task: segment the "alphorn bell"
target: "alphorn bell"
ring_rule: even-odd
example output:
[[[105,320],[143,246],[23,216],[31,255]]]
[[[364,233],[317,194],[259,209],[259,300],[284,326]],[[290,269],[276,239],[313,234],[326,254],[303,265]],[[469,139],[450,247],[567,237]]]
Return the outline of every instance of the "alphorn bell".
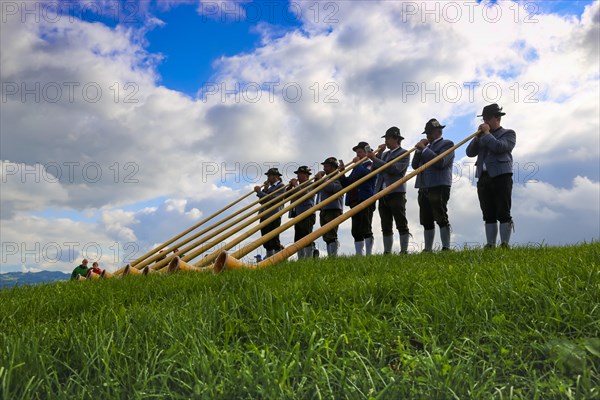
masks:
[[[481,132],[477,131],[423,165],[379,192],[330,222],[272,256],[262,261],[256,265],[251,265],[243,263],[236,258],[228,255],[224,252],[218,256],[221,263],[215,263],[214,272],[217,273],[227,269],[238,269],[242,268],[255,269],[262,268],[276,264],[286,259],[318,238],[330,230],[364,209],[383,197],[399,186],[406,182],[421,172],[435,164],[444,157],[476,136]]]
[[[171,261],[168,266],[168,272],[186,271],[187,272],[191,271],[198,272],[203,271],[206,269],[201,269],[189,264],[182,260],[177,256],[175,256]]]
[[[131,264],[127,264],[123,271],[122,275],[124,276],[131,275],[140,275],[144,274],[139,270],[134,267],[131,266]]]
[[[114,274],[109,272],[105,269],[105,271],[104,269],[100,276],[103,278],[111,278],[115,276]]]
[[[214,266],[214,272],[217,273],[222,272],[226,268],[232,270],[247,268],[248,269],[256,269],[258,266],[247,264],[230,255],[228,255],[226,251],[222,251],[219,255],[215,261]]]

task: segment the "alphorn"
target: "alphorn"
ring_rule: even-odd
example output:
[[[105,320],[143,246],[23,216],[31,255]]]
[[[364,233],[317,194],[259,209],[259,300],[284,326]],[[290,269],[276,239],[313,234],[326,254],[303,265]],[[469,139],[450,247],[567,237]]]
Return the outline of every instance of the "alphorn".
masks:
[[[174,239],[152,250],[132,263],[127,266],[134,267],[139,270],[151,263],[164,257],[167,259],[160,266],[167,264],[174,256],[178,256],[195,247],[193,246],[184,247],[174,254],[170,254],[172,250],[168,248],[168,255],[157,253],[168,244],[173,243]],[[205,228],[173,246],[172,249],[179,248],[200,236],[206,233],[252,207],[260,203],[260,201],[273,197],[267,204],[272,203],[275,199],[274,195],[284,189],[280,188],[261,199],[255,201],[233,214]],[[226,207],[213,214],[202,222],[197,224],[183,233],[175,237],[175,240],[190,232],[205,222],[236,204],[255,192],[251,191]],[[253,214],[257,210],[253,210],[241,217],[238,222]],[[125,270],[130,271],[126,266],[114,273],[114,276],[124,272]],[[102,276],[108,277],[113,276],[108,273]]]
[[[167,265],[175,256],[179,256],[193,249],[202,243],[213,237],[229,227],[233,226],[256,212],[256,210],[252,210],[231,222],[230,222],[224,227],[202,238],[190,245],[183,247],[182,246],[228,221],[243,212],[256,205],[266,198],[272,198],[265,204],[270,204],[277,200],[275,195],[285,188],[283,187],[271,193],[267,196],[252,203],[228,217],[221,220],[187,238],[183,241],[177,244],[174,248],[181,248],[176,253],[164,255],[157,253],[144,261],[136,265],[135,267],[140,270],[149,264],[156,261],[156,263],[151,268],[153,270]],[[250,194],[255,193],[253,190]]]
[[[179,255],[184,253],[190,249],[197,247],[216,235],[229,227],[234,225],[256,212],[256,210],[254,210],[240,218],[226,227],[201,241],[196,242],[195,246],[191,245],[187,248],[184,248],[162,263],[157,263],[151,267],[147,265],[142,269],[144,275],[155,272],[158,268],[161,273],[181,270],[192,271],[200,269],[186,263]],[[297,187],[298,191],[292,196],[294,197],[303,192],[310,189],[316,182],[315,177],[302,183]],[[278,207],[281,203],[278,203],[269,208],[269,205],[278,199],[277,198],[273,198],[272,200],[264,203],[260,206],[259,217],[271,211],[272,208]],[[257,202],[264,201],[284,189],[288,187],[288,185],[281,186],[282,187],[262,198],[257,200]],[[310,182],[315,181],[312,185]]]
[[[251,211],[244,215],[230,222],[217,230],[182,249],[178,252],[158,262],[150,267],[153,270],[162,269],[162,272],[168,272],[166,266],[175,255],[187,254],[181,258],[186,262],[196,257],[200,254],[209,249],[223,240],[249,225],[258,219],[271,212],[271,210],[278,207],[287,201],[275,195],[272,199],[261,205],[259,214],[247,221],[243,224],[229,231],[208,243],[208,240],[213,238],[251,216],[257,211]],[[308,190],[319,182],[317,181],[311,183],[307,181],[303,184],[307,185],[301,189],[302,192]],[[285,185],[270,194],[274,195],[284,189],[288,185]],[[267,197],[263,197],[259,202],[264,200]]]
[[[312,184],[294,192],[291,196],[292,199],[297,199],[288,206],[277,212],[263,221],[246,233],[236,239],[235,243],[226,243],[223,248],[229,248],[242,241],[290,210],[294,207],[310,197],[330,183],[329,180],[321,179],[315,180]],[[183,258],[186,261],[191,260],[203,252],[225,240],[248,226],[255,221],[272,212],[272,210],[291,200],[284,197],[280,202],[243,224],[235,230],[225,233],[207,245],[202,246]],[[197,267],[203,267],[209,264],[216,259],[222,249],[218,249],[207,255],[200,261],[193,265]],[[356,163],[351,163],[342,170],[335,171],[328,177],[331,179],[336,179],[359,164],[363,159]],[[165,267],[160,272],[166,272]],[[312,191],[307,193],[310,189]]]
[[[224,251],[218,257],[214,265],[214,272],[217,273],[227,269],[238,269],[242,268],[253,269],[258,269],[273,265],[285,260],[298,251],[317,239],[325,233],[361,211],[383,197],[421,172],[430,167],[447,155],[481,133],[477,131],[423,165],[413,171],[404,177],[374,195],[335,219],[298,241],[272,256],[254,265],[246,264],[229,255]]]
[[[215,217],[237,204],[245,199],[255,192],[249,192],[238,199],[219,210],[210,215],[186,230],[170,239],[161,245],[153,249],[132,262],[131,261],[131,266],[135,266],[147,258],[153,255],[171,244],[182,237],[196,229]],[[123,267],[110,275],[119,275],[123,272],[126,267]],[[107,273],[105,273],[101,276],[106,276]]]

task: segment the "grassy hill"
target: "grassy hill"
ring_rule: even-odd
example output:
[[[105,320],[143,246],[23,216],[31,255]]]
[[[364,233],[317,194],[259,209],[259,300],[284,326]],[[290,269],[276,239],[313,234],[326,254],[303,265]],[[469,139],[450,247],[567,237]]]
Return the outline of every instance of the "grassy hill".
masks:
[[[286,399],[311,398],[447,399],[456,398],[591,399],[600,397],[600,243],[569,247],[479,251],[291,262],[261,270],[228,272],[220,275],[194,273],[81,282],[64,282],[0,290],[0,390],[2,399],[31,398],[137,399],[158,398]]]

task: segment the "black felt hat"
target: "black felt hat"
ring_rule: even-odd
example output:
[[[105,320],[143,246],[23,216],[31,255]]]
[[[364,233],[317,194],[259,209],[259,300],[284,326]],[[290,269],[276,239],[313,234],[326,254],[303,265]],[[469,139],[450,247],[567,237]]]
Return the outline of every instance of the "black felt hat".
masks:
[[[382,138],[391,137],[395,137],[401,139],[399,140],[403,140],[405,139],[401,136],[400,129],[394,126],[387,130],[384,136],[382,136]]]
[[[477,116],[478,117],[494,117],[503,116],[507,114],[503,112],[502,111],[502,107],[495,103],[484,107],[482,111],[482,114]]]
[[[339,164],[336,158],[334,157],[330,157],[325,160],[325,161],[320,164],[323,165],[330,165],[336,168],[340,167],[339,166]]]
[[[361,149],[365,150],[366,147],[370,145],[366,142],[362,141],[358,143],[359,144],[355,146],[351,149],[356,152],[357,149]]]
[[[433,118],[426,123],[423,134],[425,134],[432,131],[436,129],[441,129],[445,128],[445,125],[441,125],[437,119]]]
[[[307,167],[309,166],[301,166],[297,169],[299,170],[294,171],[294,174],[303,173],[310,175],[312,174],[311,170]]]
[[[278,170],[278,168],[271,168],[264,174],[267,175],[276,175],[281,177],[282,175]]]

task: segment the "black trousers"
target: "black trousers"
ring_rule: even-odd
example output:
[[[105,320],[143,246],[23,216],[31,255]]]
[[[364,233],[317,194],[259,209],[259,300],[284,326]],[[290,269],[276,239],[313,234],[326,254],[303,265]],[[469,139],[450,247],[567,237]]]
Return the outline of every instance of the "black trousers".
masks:
[[[395,221],[397,229],[401,235],[409,233],[408,222],[406,216],[406,193],[392,193],[383,197],[379,202],[379,212],[381,220],[382,232],[383,236],[390,236],[394,234],[393,229],[393,222]]]
[[[281,249],[281,245],[279,235],[276,236],[264,243],[263,246],[267,251],[274,250],[278,251]],[[281,216],[266,226],[261,229],[261,235],[264,236],[275,229],[277,229],[281,224]],[[260,222],[263,222],[262,218]]]
[[[435,187],[418,189],[418,198],[420,223],[427,231],[435,228],[434,221],[441,228],[449,225],[449,221],[447,211],[447,204],[450,197],[450,186],[437,186]]]
[[[316,222],[316,217],[314,213],[301,221],[294,225],[295,229],[294,240],[296,242],[301,239],[305,237],[311,233]],[[312,243],[306,246],[307,247],[311,247]]]
[[[483,214],[483,218],[486,223],[495,223],[498,221],[502,223],[512,222],[512,218],[510,213],[511,207],[511,199],[513,183],[512,177],[512,173],[499,175],[492,178],[487,172],[483,172],[477,183],[477,189],[480,206]]]
[[[351,233],[353,237],[355,242],[363,241],[366,239],[373,238],[372,227],[372,222],[373,216],[375,209],[375,204],[370,205],[358,213],[351,217],[352,223]],[[354,208],[356,205],[350,207]]]
[[[331,209],[327,210],[320,210],[320,225],[323,226],[334,219],[338,217],[342,214],[342,210],[338,209]],[[338,230],[338,226],[337,226],[326,232],[323,236],[323,239],[327,244],[335,242],[338,238],[337,234]]]

